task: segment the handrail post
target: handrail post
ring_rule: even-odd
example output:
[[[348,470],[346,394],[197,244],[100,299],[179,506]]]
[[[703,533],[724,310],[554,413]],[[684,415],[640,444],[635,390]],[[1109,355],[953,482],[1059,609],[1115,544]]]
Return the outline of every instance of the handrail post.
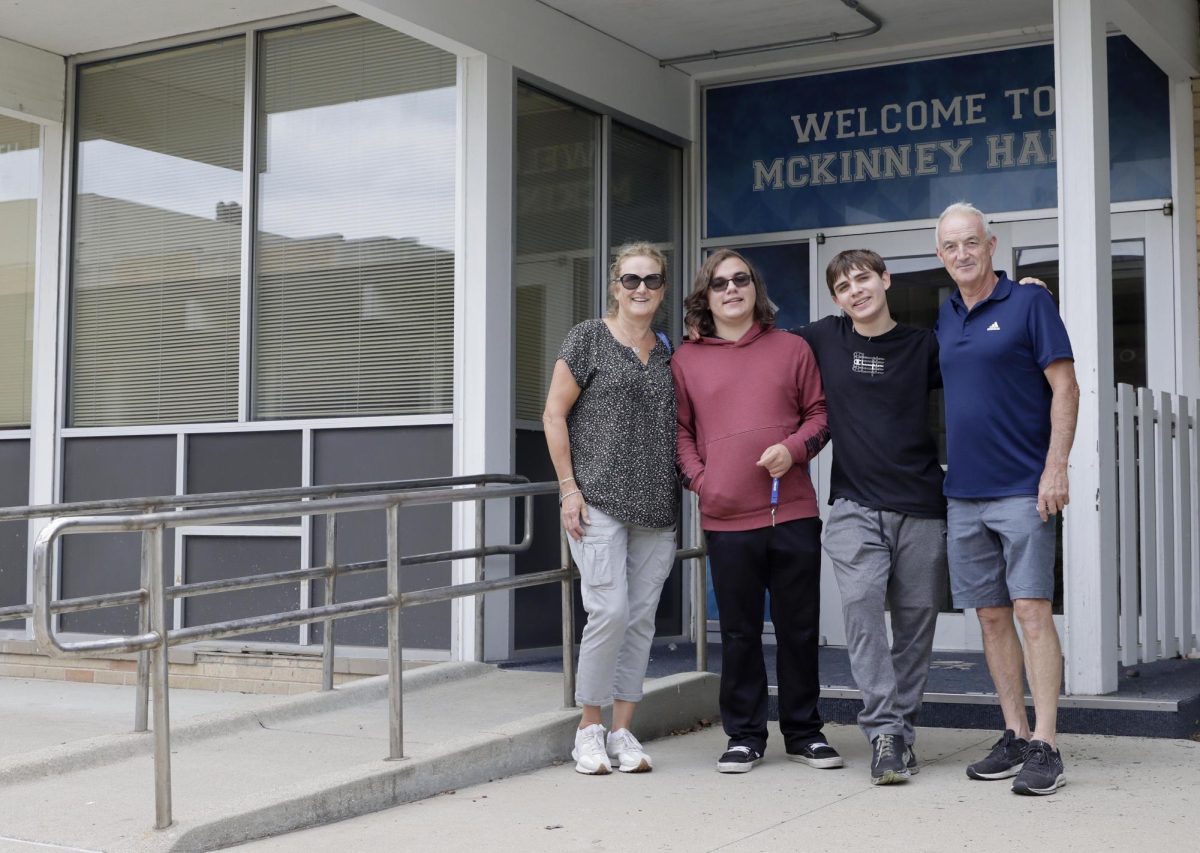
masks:
[[[563,678],[564,708],[576,707],[575,697],[574,638],[574,618],[572,564],[566,532],[564,528],[560,533],[560,564],[566,573],[561,586]]]
[[[484,581],[486,559],[482,552],[485,542],[485,500],[479,500],[475,502],[476,507],[475,520],[475,546],[478,551],[475,561],[474,581]],[[474,661],[483,662],[485,657],[485,648],[484,627],[485,623],[484,612],[486,595],[482,593],[474,596],[475,605],[474,612]]]
[[[324,603],[328,605],[335,604],[337,571],[336,549],[337,527],[337,512],[331,512],[325,515],[325,566],[328,572],[324,582]],[[333,691],[334,658],[335,654],[335,620],[330,618],[323,621],[322,648],[322,691]]]
[[[151,650],[151,685],[153,690],[155,751],[154,752],[156,829],[165,829],[171,825],[172,819],[168,682],[169,663],[168,659],[169,643],[166,609],[166,600],[162,577],[162,547],[163,529],[161,525],[144,531],[142,537],[142,574],[147,583],[151,628],[158,636],[159,643]]]
[[[137,653],[134,733],[148,732],[150,669],[150,651],[144,650]],[[138,632],[145,635],[150,629],[149,581],[146,574],[148,563],[143,557],[140,564],[141,571],[140,584],[142,597],[138,605]],[[154,505],[148,505],[145,512],[154,512]]]
[[[698,500],[693,496],[690,502],[691,506],[692,547],[699,548],[705,552],[694,558],[692,578],[693,628],[696,656],[696,672],[707,672],[708,664],[707,633],[707,610],[706,549],[702,547],[704,543],[704,536],[701,517],[698,507]]]
[[[386,509],[387,529],[387,588],[392,604],[387,613],[388,668],[389,679],[389,760],[399,760],[403,758],[403,673],[399,540],[399,506],[391,503]]]

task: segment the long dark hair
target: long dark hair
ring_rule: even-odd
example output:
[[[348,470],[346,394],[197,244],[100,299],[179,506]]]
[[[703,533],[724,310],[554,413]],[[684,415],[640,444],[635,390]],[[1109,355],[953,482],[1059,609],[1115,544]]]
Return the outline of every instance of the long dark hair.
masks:
[[[726,260],[733,258],[744,263],[751,276],[756,296],[753,318],[756,323],[769,327],[774,325],[777,308],[770,299],[760,276],[750,262],[741,254],[731,249],[718,249],[709,256],[696,274],[691,292],[683,303],[686,309],[685,325],[696,329],[701,336],[714,336],[716,332],[715,324],[708,302],[708,291],[717,267]]]

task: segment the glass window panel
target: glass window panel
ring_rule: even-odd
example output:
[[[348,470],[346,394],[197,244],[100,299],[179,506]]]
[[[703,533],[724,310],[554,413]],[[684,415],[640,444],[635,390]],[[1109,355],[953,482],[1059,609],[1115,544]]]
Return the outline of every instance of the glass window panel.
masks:
[[[1112,246],[1113,332],[1114,382],[1145,388],[1147,379],[1146,316],[1146,268],[1144,239],[1113,241]],[[1016,250],[1016,278],[1037,277],[1045,282],[1057,301],[1059,294],[1059,255],[1057,246],[1021,247]]]
[[[40,167],[40,130],[37,125],[0,115],[0,427],[26,427],[30,424],[32,357],[32,325]]]
[[[70,352],[70,424],[92,426],[232,420],[237,418],[244,71],[244,40],[239,38],[85,66],[79,69]]]
[[[682,154],[679,148],[616,122],[612,122],[610,137],[609,202],[609,220],[610,264],[621,244],[636,241],[647,241],[656,245],[668,260],[669,290],[655,317],[654,327],[676,338],[680,321],[682,299],[678,252],[681,229],[681,211]]]
[[[253,404],[255,418],[444,413],[452,408],[453,377],[455,160],[456,156],[456,57],[368,20],[348,18],[274,31],[261,36],[257,166],[258,195],[254,295]]]
[[[567,331],[575,324],[596,314],[595,287],[597,264],[597,214],[598,118],[593,114],[521,84],[517,92],[516,117],[517,130],[516,217],[514,288],[516,292],[515,342],[516,418],[540,421],[557,351]]]

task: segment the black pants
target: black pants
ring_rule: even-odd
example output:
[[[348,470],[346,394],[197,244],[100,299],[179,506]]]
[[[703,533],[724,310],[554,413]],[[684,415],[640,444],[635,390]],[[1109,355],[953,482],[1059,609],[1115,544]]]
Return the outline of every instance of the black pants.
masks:
[[[777,674],[781,731],[787,752],[796,752],[806,744],[823,739],[817,703],[819,696],[818,654],[820,599],[820,519],[806,518],[748,531],[706,531],[706,537],[714,590],[719,611],[722,646],[722,666],[719,701],[723,725],[731,746],[746,745],[764,752],[767,739],[768,680],[761,647],[764,622],[764,593],[770,591],[770,609],[777,645]]]

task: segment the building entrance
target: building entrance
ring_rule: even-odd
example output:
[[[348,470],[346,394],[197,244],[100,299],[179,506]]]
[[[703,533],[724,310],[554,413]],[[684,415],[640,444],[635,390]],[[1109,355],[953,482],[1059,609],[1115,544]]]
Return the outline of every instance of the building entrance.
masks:
[[[1159,210],[1115,213],[1112,217],[1113,313],[1114,374],[1116,382],[1159,388],[1174,387],[1175,356],[1171,246],[1171,220]],[[952,293],[953,283],[935,254],[932,228],[882,233],[863,233],[826,238],[814,245],[810,292],[813,319],[838,311],[825,286],[824,269],[833,257],[845,249],[870,248],[883,256],[893,279],[888,302],[897,321],[932,328],[940,305]],[[1052,218],[991,223],[998,242],[993,265],[1017,280],[1025,276],[1040,277],[1058,299],[1060,277],[1057,220]],[[974,612],[955,611],[947,597],[935,636],[935,648],[981,650],[981,638]],[[834,646],[844,642],[840,599],[832,569],[826,564],[822,579],[822,632]],[[943,401],[939,391],[930,401],[941,463],[946,464]],[[828,493],[831,449],[821,455],[816,477],[824,511]],[[1060,543],[1054,606],[1057,619],[1062,620],[1063,566]]]

